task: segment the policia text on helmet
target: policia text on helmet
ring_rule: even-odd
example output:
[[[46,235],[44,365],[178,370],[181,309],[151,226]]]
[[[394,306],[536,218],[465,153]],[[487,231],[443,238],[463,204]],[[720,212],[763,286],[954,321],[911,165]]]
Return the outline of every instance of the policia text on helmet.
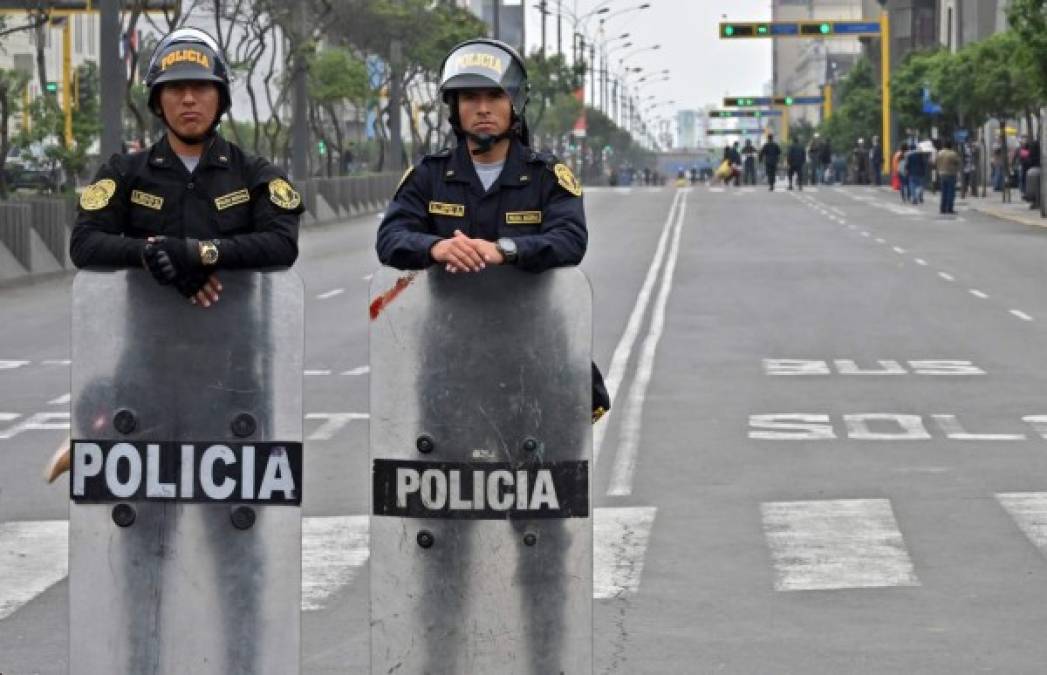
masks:
[[[451,50],[441,68],[440,90],[444,101],[450,108],[449,120],[456,137],[465,138],[473,155],[486,155],[498,144],[514,136],[518,137],[524,145],[530,145],[525,116],[529,88],[525,66],[517,51],[501,41],[480,38],[463,42]]]
[[[207,141],[213,137],[222,116],[231,106],[228,69],[214,40],[208,34],[196,29],[188,28],[176,30],[164,38],[153,53],[145,80],[149,95],[148,103],[150,110],[164,122],[177,152],[184,155],[201,154]]]

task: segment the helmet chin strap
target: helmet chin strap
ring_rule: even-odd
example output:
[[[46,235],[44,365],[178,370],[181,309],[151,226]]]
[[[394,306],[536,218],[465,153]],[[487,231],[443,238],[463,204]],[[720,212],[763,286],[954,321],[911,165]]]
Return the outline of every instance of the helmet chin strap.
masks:
[[[512,128],[498,135],[466,133],[466,136],[477,145],[471,152],[472,155],[483,155],[490,151],[493,146],[500,141],[509,138],[513,135],[514,131]]]
[[[186,136],[178,132],[172,127],[168,127],[169,131],[184,144],[192,146],[204,144],[215,135],[215,127],[213,127],[202,135],[196,136]]]

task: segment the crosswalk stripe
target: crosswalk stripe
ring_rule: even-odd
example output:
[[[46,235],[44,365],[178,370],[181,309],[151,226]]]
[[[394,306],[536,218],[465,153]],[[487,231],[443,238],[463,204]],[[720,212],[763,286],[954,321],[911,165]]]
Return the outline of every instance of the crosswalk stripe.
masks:
[[[0,621],[9,616],[21,606],[63,579],[68,574],[68,521],[0,522]]]
[[[848,499],[762,503],[761,509],[765,534],[775,568],[775,590],[782,591],[846,589],[920,585],[907,552],[889,501],[885,499]]]
[[[68,573],[68,520],[48,521],[14,521],[0,524],[0,620],[5,619],[34,598],[65,578]],[[330,599],[353,582],[369,558],[369,517],[365,515],[304,517],[302,535],[302,611],[317,611],[327,607]],[[594,508],[594,599],[607,599],[638,591],[647,547],[656,512],[655,507]]]
[[[657,510],[653,507],[595,508],[594,515],[594,599],[616,598],[626,593],[634,593],[638,590],[643,569],[645,553]]]
[[[1031,492],[1027,493],[996,493],[996,499],[1007,512],[1026,536],[1043,554],[1047,556],[1047,492]]]

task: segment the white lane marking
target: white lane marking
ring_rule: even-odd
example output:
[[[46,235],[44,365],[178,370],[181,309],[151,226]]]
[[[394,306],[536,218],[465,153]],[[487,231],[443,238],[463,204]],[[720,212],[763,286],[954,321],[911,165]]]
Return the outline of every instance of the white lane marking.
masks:
[[[948,414],[932,414],[933,419],[950,440],[1000,441],[1015,441],[1026,440],[1026,436],[1022,434],[978,433],[969,433],[960,423],[956,415]]]
[[[683,197],[678,191],[673,199],[650,265],[625,328],[613,353],[611,363],[605,379],[605,385],[613,405],[627,365],[640,329],[641,325],[657,276],[662,264],[675,214]],[[593,463],[597,463],[600,453],[603,439],[609,426],[609,419],[595,425],[593,440]]]
[[[24,360],[20,360],[0,359],[0,370],[12,370],[29,365],[32,362]]]
[[[969,289],[970,294],[981,299],[987,299],[989,296],[985,293],[977,289]]]
[[[593,561],[594,598],[599,599],[617,598],[626,593],[637,593],[642,574],[646,549],[656,513],[656,507],[632,507],[628,508],[599,508],[594,510],[593,529],[594,542]]]
[[[357,376],[367,374],[370,372],[369,366],[361,366],[348,370],[344,371],[340,374],[348,376]]]
[[[880,244],[886,244],[886,242],[884,239],[880,238],[876,238],[875,241]]]
[[[641,435],[642,417],[646,394],[653,373],[654,361],[664,326],[667,302],[672,289],[673,277],[679,254],[681,236],[686,213],[687,202],[685,197],[678,209],[670,252],[663,271],[660,290],[653,309],[648,333],[643,342],[634,378],[625,404],[617,454],[607,495],[622,496],[631,494]]]
[[[950,282],[955,281],[955,277],[947,273],[943,272],[938,272],[938,276],[945,280]]]
[[[862,231],[860,235],[867,238],[871,236],[871,234],[870,233],[866,231]]]
[[[835,212],[839,215],[842,216],[846,216],[846,215],[845,211],[837,207],[831,205],[827,205],[827,208]]]
[[[339,431],[352,421],[357,420],[365,420],[369,419],[369,413],[364,413],[349,412],[347,413],[307,413],[304,419],[311,420],[323,420],[323,424],[307,437],[307,440],[329,440]]]
[[[323,369],[319,370],[304,370],[303,373],[306,376],[327,376],[331,374],[331,370],[326,370]]]
[[[49,521],[16,521],[0,523],[0,621],[6,618],[68,575],[68,520]],[[369,515],[305,517],[302,524],[302,611],[314,611],[326,608],[330,598],[353,582],[369,558]],[[594,508],[593,513],[593,559],[594,599],[610,599],[638,591],[644,566],[645,555],[656,514],[655,507],[626,507],[622,508]]]
[[[71,415],[67,412],[39,412],[6,429],[0,429],[0,440],[9,439],[26,431],[53,430],[68,431],[70,427],[69,420]],[[4,421],[1,416],[0,421]]]
[[[64,578],[68,573],[68,521],[28,521],[0,523],[0,621],[9,616],[20,607]]]
[[[920,586],[889,502],[885,499],[849,499],[762,503],[761,510],[765,534],[775,568],[775,590],[786,591],[912,586]]]
[[[369,556],[369,516],[354,516],[311,517],[303,519],[302,542],[302,611],[322,610],[330,597],[351,583]]]
[[[12,421],[21,417],[21,413],[7,412],[0,412],[0,422]]]
[[[842,375],[905,375],[907,372],[901,364],[893,360],[879,360],[878,363],[881,369],[863,369],[859,367],[856,361],[848,359],[835,359],[834,363],[838,371]]]
[[[345,288],[338,288],[316,295],[317,299],[322,300],[328,299],[339,295],[345,292]]]
[[[1008,513],[1028,539],[1038,548],[1043,555],[1047,556],[1047,492],[1032,492],[1016,493],[996,493],[995,498]]]
[[[374,274],[368,274],[360,278],[365,281],[369,281],[373,278]]]
[[[915,262],[919,265],[923,266],[927,266],[928,264],[924,259],[920,258],[914,258]]]
[[[721,187],[711,187],[710,186],[709,191],[715,193],[721,193],[725,191],[725,188]]]
[[[65,405],[70,403],[71,397],[70,393],[67,393],[55,398],[48,402],[49,405]]]
[[[1020,310],[1013,309],[1009,311],[1011,314],[1024,321],[1030,322],[1034,321],[1033,317]]]
[[[906,250],[900,247],[894,245],[893,249],[896,253],[901,254],[905,254]]]
[[[71,365],[71,360],[65,359],[48,359],[42,361],[41,364],[45,366],[67,366]]]

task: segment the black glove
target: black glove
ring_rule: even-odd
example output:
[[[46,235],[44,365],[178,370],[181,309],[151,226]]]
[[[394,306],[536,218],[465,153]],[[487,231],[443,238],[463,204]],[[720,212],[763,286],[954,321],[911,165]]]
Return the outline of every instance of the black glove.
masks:
[[[185,277],[202,267],[199,252],[199,242],[195,239],[182,239],[163,237],[157,237],[154,245],[167,254],[174,266],[178,277]]]
[[[180,276],[174,283],[176,290],[187,298],[191,298],[199,292],[207,282],[210,277],[211,273],[203,268],[198,268],[185,275]]]
[[[150,272],[160,285],[167,285],[173,283],[178,275],[177,271],[173,262],[167,252],[162,249],[157,243],[150,242],[145,245],[142,254],[143,264]]]

